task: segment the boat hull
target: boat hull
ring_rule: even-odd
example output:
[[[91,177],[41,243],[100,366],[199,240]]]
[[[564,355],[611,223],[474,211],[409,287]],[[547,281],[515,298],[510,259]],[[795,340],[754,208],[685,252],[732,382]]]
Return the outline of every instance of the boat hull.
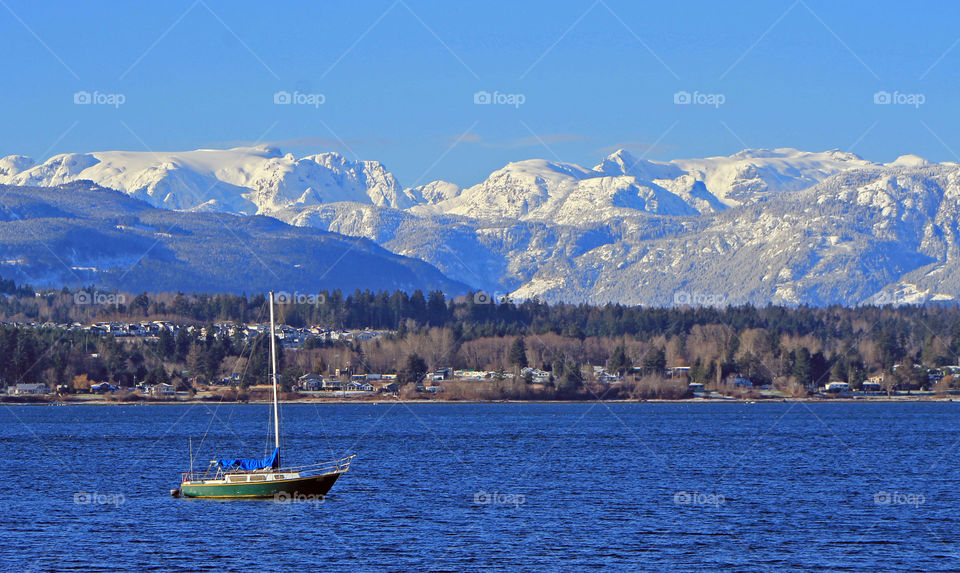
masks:
[[[323,496],[327,494],[342,473],[338,472],[323,475],[303,477],[293,479],[251,483],[182,483],[179,494],[183,497],[194,498],[273,498],[279,501],[286,501]]]

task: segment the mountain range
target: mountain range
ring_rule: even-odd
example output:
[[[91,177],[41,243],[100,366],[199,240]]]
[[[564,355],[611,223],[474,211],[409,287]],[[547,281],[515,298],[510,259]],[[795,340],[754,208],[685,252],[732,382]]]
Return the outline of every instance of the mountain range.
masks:
[[[308,297],[323,289],[342,289],[347,295],[357,288],[392,291],[439,290],[453,294],[466,294],[468,286],[451,280],[429,264],[389,252],[365,238],[351,238],[317,229],[294,227],[270,217],[207,212],[180,212],[157,208],[119,192],[80,180],[47,188],[0,185],[0,276],[39,286],[88,287],[134,291],[262,293],[273,289]]]
[[[108,152],[57,155],[39,164],[22,155],[0,158],[0,183],[23,189],[81,182],[114,189],[162,210],[187,211],[194,215],[262,219],[266,216],[288,223],[275,231],[288,234],[293,226],[327,233],[326,237],[363,237],[396,255],[424,261],[450,278],[429,275],[428,282],[462,290],[468,287],[520,297],[572,302],[647,304],[814,304],[906,303],[960,298],[960,280],[953,278],[960,251],[960,164],[932,163],[912,155],[887,163],[874,163],[844,151],[809,152],[793,149],[745,150],[730,156],[652,162],[619,149],[589,169],[572,163],[534,159],[510,163],[469,188],[441,180],[407,189],[379,162],[348,159],[334,152],[298,158],[270,146],[241,148],[168,153]]]

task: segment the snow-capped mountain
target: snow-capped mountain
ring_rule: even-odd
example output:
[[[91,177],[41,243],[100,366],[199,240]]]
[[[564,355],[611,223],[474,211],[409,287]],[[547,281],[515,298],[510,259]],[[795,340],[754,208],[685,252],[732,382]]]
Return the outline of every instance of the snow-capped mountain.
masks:
[[[644,181],[629,175],[609,176],[571,164],[562,164],[541,160],[529,160],[510,164],[494,173],[484,181],[434,205],[435,212],[465,216],[481,220],[495,220],[512,219],[574,224],[586,217],[597,221],[627,215],[634,212],[646,212],[667,215],[696,215],[700,211],[683,199],[690,193],[675,193],[651,181]]]
[[[346,237],[318,229],[288,225],[271,217],[231,215],[211,212],[179,213],[154,207],[125,195],[81,181],[50,188],[0,186],[0,275],[36,286],[88,286],[139,291],[254,293],[278,288],[305,294],[316,293],[318,289],[340,289],[349,294],[356,289],[426,291],[439,289],[452,294],[466,294],[469,286],[451,280],[423,261],[396,255],[369,240]]]
[[[39,165],[20,155],[0,159],[0,183],[48,186],[85,178],[165,208],[269,215],[295,225],[368,238],[394,253],[427,261],[452,279],[486,290],[552,300],[668,304],[704,301],[719,303],[847,304],[960,299],[960,280],[954,270],[960,259],[960,164],[935,164],[911,155],[889,163],[873,163],[843,151],[808,152],[792,149],[748,150],[726,157],[651,162],[619,149],[592,167],[535,159],[510,163],[471,187],[440,180],[407,190],[377,161],[350,161],[332,152],[297,159],[270,147],[166,153],[111,152],[59,155]]]
[[[122,191],[159,207],[181,210],[211,210],[245,214],[268,213],[273,210],[295,204],[310,205],[347,201],[358,201],[380,206],[407,208],[414,204],[414,197],[404,192],[394,176],[377,161],[350,161],[335,153],[324,153],[298,159],[269,145],[225,150],[202,150],[168,153],[118,151],[57,155],[38,165],[24,156],[11,156],[0,159],[0,183],[13,185],[53,186],[80,180],[89,180],[99,185]]]
[[[701,181],[727,205],[734,206],[753,201],[769,192],[800,190],[811,186],[839,172],[872,166],[871,162],[862,159],[854,154],[840,151],[808,152],[786,148],[770,150],[745,150],[728,157],[676,160],[674,164]]]

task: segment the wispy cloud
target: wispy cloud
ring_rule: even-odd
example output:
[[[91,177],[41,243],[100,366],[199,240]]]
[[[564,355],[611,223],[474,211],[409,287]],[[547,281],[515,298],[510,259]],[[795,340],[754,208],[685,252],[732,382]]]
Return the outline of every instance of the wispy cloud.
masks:
[[[458,140],[462,143],[479,144],[483,145],[484,138],[477,134],[469,133],[467,134],[456,134],[448,136],[446,139],[451,143]]]
[[[233,140],[217,142],[216,146],[240,147],[256,145],[269,145],[282,148],[301,147],[316,148],[320,151],[327,151],[331,149],[343,149],[347,146],[363,145],[384,147],[396,143],[396,141],[381,137],[372,137],[350,138],[340,140],[334,137],[314,136],[299,137],[261,142],[256,142],[248,140]]]
[[[545,134],[505,140],[489,140],[481,135],[471,134],[461,139],[461,143],[468,143],[488,148],[505,149],[515,149],[553,144],[586,141],[592,139],[588,136],[574,133],[555,133],[553,134]],[[456,137],[460,136],[451,136],[451,138]]]

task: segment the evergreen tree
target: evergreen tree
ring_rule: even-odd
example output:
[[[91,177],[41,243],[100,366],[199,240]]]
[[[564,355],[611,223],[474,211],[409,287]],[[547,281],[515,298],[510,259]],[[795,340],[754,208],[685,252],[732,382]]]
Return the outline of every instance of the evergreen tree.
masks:
[[[161,359],[166,360],[172,360],[175,356],[176,350],[176,346],[174,338],[170,331],[165,328],[162,328],[158,336],[157,352]]]
[[[606,367],[609,372],[614,372],[622,376],[624,376],[632,367],[632,362],[627,354],[624,344],[619,344],[614,350],[607,362]]]
[[[178,331],[175,338],[175,353],[174,357],[176,362],[184,362],[186,359],[191,347],[193,341],[193,337],[185,327],[181,327]]]
[[[802,347],[796,353],[796,357],[793,364],[792,373],[803,386],[809,386],[813,384],[813,369],[811,363],[811,356],[809,351],[806,347]]]
[[[578,392],[582,387],[584,381],[581,366],[569,360],[564,368],[564,373],[558,385],[558,390],[567,394],[573,394]]]
[[[407,358],[402,368],[397,375],[398,384],[402,386],[411,383],[419,386],[423,381],[428,371],[428,367],[425,360],[415,353],[411,353]]]
[[[662,375],[666,368],[666,358],[664,350],[661,348],[652,348],[644,358],[642,365],[643,374],[653,374]]]
[[[508,358],[510,364],[514,365],[519,369],[527,367],[528,363],[526,353],[526,347],[524,337],[517,337],[511,347]]]

